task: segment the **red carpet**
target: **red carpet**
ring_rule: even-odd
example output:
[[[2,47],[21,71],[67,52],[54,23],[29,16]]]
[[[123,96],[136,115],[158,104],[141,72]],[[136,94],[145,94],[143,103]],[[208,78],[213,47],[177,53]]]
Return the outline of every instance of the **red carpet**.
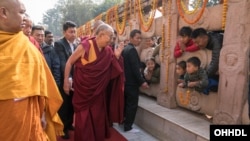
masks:
[[[127,139],[123,137],[120,133],[113,128],[110,128],[111,136],[110,138],[104,140],[107,141],[127,141]],[[74,141],[74,132],[72,131],[70,131],[70,139],[66,140],[65,140],[60,137],[58,137],[57,141]]]

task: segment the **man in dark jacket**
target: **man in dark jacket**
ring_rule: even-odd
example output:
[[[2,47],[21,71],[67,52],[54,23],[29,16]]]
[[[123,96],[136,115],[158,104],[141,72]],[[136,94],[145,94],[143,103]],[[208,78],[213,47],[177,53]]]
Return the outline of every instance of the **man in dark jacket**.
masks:
[[[44,28],[41,26],[35,25],[37,26],[33,26],[32,29],[31,34],[34,38],[39,44],[47,63],[55,80],[58,87],[59,87],[61,83],[60,81],[61,77],[60,66],[60,62],[59,58],[57,54],[52,46],[48,45],[44,42]]]
[[[149,87],[147,83],[143,77],[140,71],[140,59],[135,47],[139,45],[141,41],[141,32],[136,29],[131,31],[130,36],[130,42],[124,49],[122,53],[122,55],[124,59],[124,63],[125,81],[125,88],[124,92],[125,100],[125,111],[124,115],[125,115],[124,127],[124,131],[133,132],[131,133],[139,132],[139,130],[137,129],[133,129],[132,126],[135,119],[135,117],[138,105],[139,95],[139,87],[147,88]]]
[[[63,103],[59,111],[59,115],[62,120],[62,121],[64,124],[64,131],[65,135],[61,138],[68,139],[70,138],[69,135],[68,131],[70,130],[74,130],[74,129],[73,125],[72,127],[73,121],[74,112],[72,103],[73,91],[72,92],[71,90],[69,95],[64,92],[63,87],[64,83],[64,79],[68,79],[73,78],[73,70],[71,70],[70,77],[71,78],[64,78],[64,72],[66,63],[68,59],[74,51],[76,47],[76,46],[74,43],[74,42],[76,38],[76,25],[74,22],[70,21],[66,21],[63,25],[63,31],[64,37],[54,43],[54,47],[56,51],[59,56],[60,60],[61,78],[61,84],[59,88],[60,91],[63,99]]]
[[[52,32],[48,30],[45,30],[45,40],[44,40],[46,44],[47,44],[51,46],[53,46],[54,42],[53,44],[54,40],[54,37]]]
[[[219,77],[218,72],[219,66],[219,62],[220,52],[222,47],[223,41],[223,34],[215,32],[209,32],[209,33],[203,28],[198,28],[193,31],[191,36],[195,44],[196,43],[200,48],[201,49],[207,49],[212,51],[212,58],[209,64],[206,69],[208,75],[209,81],[209,87],[212,89],[217,89],[218,85]]]

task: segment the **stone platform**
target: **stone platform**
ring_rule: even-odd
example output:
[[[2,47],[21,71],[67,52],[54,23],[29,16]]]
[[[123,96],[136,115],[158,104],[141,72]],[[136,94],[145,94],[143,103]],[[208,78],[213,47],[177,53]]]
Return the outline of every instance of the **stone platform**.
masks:
[[[139,107],[137,112],[135,124],[156,138],[162,141],[209,141],[209,127],[212,121],[208,119],[205,115],[196,113],[182,108],[170,109],[158,105],[155,98],[141,94],[139,100]]]

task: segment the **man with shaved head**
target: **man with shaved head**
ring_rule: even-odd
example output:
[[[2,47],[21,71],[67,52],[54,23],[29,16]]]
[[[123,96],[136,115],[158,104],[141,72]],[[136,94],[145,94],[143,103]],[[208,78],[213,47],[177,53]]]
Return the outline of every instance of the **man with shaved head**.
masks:
[[[25,8],[21,0],[1,0],[0,3],[0,63],[0,71],[1,76],[0,79],[0,122],[1,120],[0,129],[0,140],[3,141],[56,141],[56,133],[58,134],[62,133],[63,126],[57,114],[57,111],[61,105],[62,101],[55,82],[45,61],[41,54],[28,39],[23,33],[22,29],[25,25]]]
[[[96,33],[96,29],[97,29],[99,25],[104,24],[106,24],[101,20],[97,20],[97,22],[96,20],[91,28],[92,35],[93,37]]]
[[[64,84],[64,90],[68,95],[71,87],[68,79],[71,69],[74,64],[74,79],[73,87],[74,91],[73,100],[73,105],[75,113],[75,130],[74,137],[75,141],[105,141],[105,135],[107,135],[109,131],[109,125],[108,121],[112,120],[110,121],[121,123],[123,120],[123,104],[119,103],[124,100],[123,97],[123,92],[122,94],[124,80],[123,78],[122,59],[120,56],[124,46],[122,45],[117,48],[113,51],[109,45],[113,37],[114,32],[111,26],[106,24],[102,24],[96,29],[96,33],[95,37],[85,39],[77,48],[73,54],[69,58],[67,62],[65,67]],[[112,107],[122,108],[118,111],[110,112],[116,116],[110,115],[108,117],[108,111],[113,111]],[[110,100],[106,99],[107,92],[110,92]],[[119,97],[116,95],[122,95],[122,97],[116,99],[113,97]],[[109,83],[117,79],[116,83]],[[107,103],[108,100],[111,103]]]
[[[35,46],[35,48],[36,46],[38,50],[42,53],[43,53],[41,48],[39,44],[34,38],[34,37],[31,36],[32,27],[33,23],[29,15],[27,14],[25,14],[25,25],[23,29],[22,30],[23,32]]]

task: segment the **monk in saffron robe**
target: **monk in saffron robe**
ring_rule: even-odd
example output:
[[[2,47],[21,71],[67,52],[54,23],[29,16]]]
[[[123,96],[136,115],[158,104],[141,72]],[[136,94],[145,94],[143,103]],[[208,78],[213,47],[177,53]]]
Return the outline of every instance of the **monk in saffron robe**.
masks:
[[[111,119],[115,122],[121,122],[123,119],[123,102],[121,106],[120,103],[124,101],[123,88],[124,84],[122,64],[122,59],[120,56],[124,46],[121,46],[113,52],[111,47],[108,46],[111,40],[114,33],[112,27],[106,24],[101,24],[96,31],[96,37],[87,38],[80,43],[82,44],[78,46],[75,52],[71,55],[66,64],[65,70],[64,89],[66,93],[69,93],[70,87],[69,78],[69,74],[72,66],[74,63],[74,70],[73,87],[74,91],[73,100],[73,104],[75,112],[75,141],[104,141],[109,134],[109,120]],[[115,109],[110,109],[114,115],[108,116],[107,108],[111,107],[119,107]],[[110,95],[111,98],[110,103],[106,103],[107,99],[107,91],[113,92]],[[117,82],[115,88],[109,85],[115,84],[111,82]],[[112,97],[116,97],[115,101]],[[108,88],[113,89],[109,91]]]
[[[22,30],[23,32],[35,46],[43,55],[43,52],[39,44],[34,38],[34,37],[31,36],[32,25],[33,23],[31,19],[28,14],[25,14],[25,25],[23,29]]]
[[[0,73],[0,122],[0,141],[56,141],[56,135],[59,135],[63,133],[63,125],[57,113],[58,110],[62,102],[62,98],[61,98],[55,82],[43,56],[41,54],[21,31],[24,26],[24,18],[25,8],[20,0],[1,0],[0,3]]]

